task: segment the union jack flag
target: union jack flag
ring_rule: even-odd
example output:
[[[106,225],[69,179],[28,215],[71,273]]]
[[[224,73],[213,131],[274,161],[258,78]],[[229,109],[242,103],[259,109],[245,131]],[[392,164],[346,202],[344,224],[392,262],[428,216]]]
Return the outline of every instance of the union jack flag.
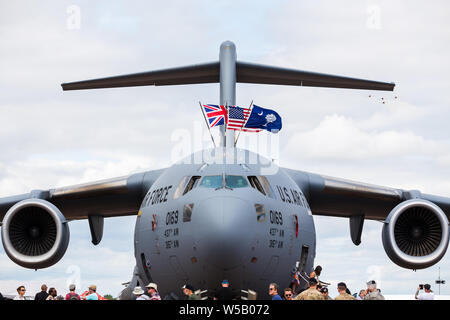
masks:
[[[209,104],[205,105],[202,105],[203,109],[205,115],[208,120],[208,123],[210,128],[226,124],[228,119],[228,113],[225,107],[226,106],[222,106],[216,105]]]
[[[259,129],[251,128],[246,128],[245,126],[249,117],[250,117],[251,112],[251,108],[243,108],[236,106],[230,106],[228,109],[228,116],[227,129],[248,132],[259,132],[263,130]]]

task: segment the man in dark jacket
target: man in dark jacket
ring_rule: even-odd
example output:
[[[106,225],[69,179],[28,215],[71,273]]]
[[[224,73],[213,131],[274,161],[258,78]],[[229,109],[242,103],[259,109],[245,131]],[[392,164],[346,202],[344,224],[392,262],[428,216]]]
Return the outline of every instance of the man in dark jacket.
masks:
[[[221,288],[218,289],[215,294],[214,299],[215,300],[232,300],[233,296],[231,288],[229,286],[229,281],[227,280],[223,280],[221,284]]]
[[[46,300],[49,295],[49,293],[47,293],[47,288],[46,284],[43,284],[41,287],[41,292],[37,293],[34,300]]]

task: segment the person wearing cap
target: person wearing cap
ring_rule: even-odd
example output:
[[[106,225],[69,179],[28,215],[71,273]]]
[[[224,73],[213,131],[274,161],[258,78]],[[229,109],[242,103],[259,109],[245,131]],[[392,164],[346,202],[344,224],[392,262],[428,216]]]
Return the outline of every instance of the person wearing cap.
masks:
[[[320,291],[324,298],[324,300],[333,300],[329,295],[328,288],[326,287],[322,287]]]
[[[309,288],[306,290],[297,295],[294,299],[295,300],[324,300],[323,296],[317,289],[318,282],[316,278],[312,277],[310,278],[309,279]]]
[[[357,299],[350,294],[349,294],[347,290],[348,290],[346,285],[344,282],[340,282],[339,284],[338,282],[337,290],[339,294],[334,300],[355,300]]]
[[[91,285],[89,288],[88,293],[86,296],[86,300],[99,300],[99,298],[96,293],[96,287],[95,285]]]
[[[216,290],[216,292],[214,296],[214,300],[232,300],[233,298],[233,296],[231,288],[229,286],[229,282],[228,280],[224,280],[221,282],[221,286],[220,288]]]
[[[156,283],[150,283],[145,287],[147,288],[147,292],[150,298],[149,300],[161,300],[161,298],[158,292],[157,285]]]
[[[364,300],[385,300],[384,296],[381,293],[377,288],[377,284],[376,284],[375,280],[369,280],[371,281],[367,282],[367,286],[366,295],[364,296]]]
[[[106,300],[106,299],[96,292],[97,288],[96,285],[90,285],[87,292],[86,290],[81,296],[82,299],[85,300]]]
[[[75,292],[76,287],[75,284],[71,284],[69,287],[69,293],[66,295],[65,300],[81,300],[80,296]]]
[[[195,290],[193,286],[189,284],[187,284],[182,287],[183,292],[187,297],[188,295],[188,300],[200,300],[200,297],[194,293]]]
[[[145,291],[139,286],[136,286],[132,292],[135,297],[135,300],[149,300],[148,296],[145,295]]]
[[[415,294],[415,299],[420,300],[434,300],[434,294],[431,288],[430,284],[426,284],[424,285],[423,286],[424,292],[423,292],[419,294],[419,291],[421,290],[421,286],[420,284]]]

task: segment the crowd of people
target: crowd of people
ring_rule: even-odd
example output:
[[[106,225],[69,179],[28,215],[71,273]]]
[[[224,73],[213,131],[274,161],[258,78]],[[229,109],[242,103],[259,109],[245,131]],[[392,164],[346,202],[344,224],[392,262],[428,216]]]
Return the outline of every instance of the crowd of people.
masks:
[[[294,277],[290,287],[281,292],[277,283],[270,283],[268,290],[269,295],[272,300],[385,300],[375,280],[371,280],[366,283],[367,288],[352,294],[345,282],[338,282],[337,287],[338,296],[332,298],[329,294],[328,283],[324,282],[319,279],[322,270],[322,266],[317,266],[309,275],[308,280],[297,273]],[[54,287],[48,288],[44,283],[41,287],[41,291],[35,294],[34,300],[108,300],[97,293],[97,289],[96,285],[90,285],[86,291],[81,294],[76,294],[76,287],[73,283],[69,287],[69,291],[65,296],[59,295]],[[136,286],[132,292],[136,300],[162,300],[158,290],[158,284],[149,282],[144,291],[140,286]],[[228,280],[223,280],[214,295],[213,300],[233,300],[237,297],[234,296]],[[420,284],[415,294],[415,299],[420,300],[434,300],[434,294],[429,284]],[[201,296],[191,284],[185,284],[181,289],[187,300],[200,300]],[[13,300],[26,300],[26,289],[24,285],[17,287],[17,294]],[[307,280],[307,288],[303,290],[297,290],[300,284],[300,278]],[[0,293],[0,300],[4,299]]]
[[[366,283],[367,288],[361,290],[357,293],[352,294],[345,282],[339,282],[337,285],[337,290],[338,294],[335,298],[330,297],[328,287],[331,284],[321,281],[319,278],[322,271],[322,266],[317,266],[310,274],[307,280],[308,289],[301,290],[296,294],[296,289],[300,283],[301,276],[300,271],[296,273],[290,287],[285,289],[281,296],[279,292],[279,286],[275,283],[271,283],[268,290],[269,294],[273,300],[385,300],[385,297],[381,294],[381,290],[377,288],[377,284],[375,280],[371,280]],[[415,294],[415,299],[420,300],[434,300],[434,295],[429,284],[420,284]],[[422,289],[424,291],[419,294]]]
[[[65,296],[61,295],[58,295],[57,290],[53,287],[48,288],[46,284],[41,285],[41,291],[35,294],[34,299],[38,301],[49,300],[108,300],[97,293],[97,289],[96,285],[90,285],[87,290],[80,294],[76,294],[76,287],[73,283],[69,287],[69,292]],[[17,295],[11,300],[27,300],[26,293],[26,287],[22,285],[17,288]],[[0,294],[0,300],[4,300],[5,298]]]
[[[69,287],[69,291],[65,296],[61,295],[58,295],[57,291],[54,287],[48,288],[46,284],[41,285],[41,291],[35,294],[34,300],[102,300],[109,300],[97,293],[97,289],[96,285],[90,285],[86,291],[81,294],[76,294],[76,287],[73,283]],[[156,283],[150,283],[145,286],[146,292],[139,286],[135,287],[132,293],[135,296],[136,300],[161,300],[158,290],[158,287]],[[200,296],[196,294],[193,285],[187,284],[181,288],[183,292],[188,300],[199,300]],[[217,297],[221,298],[231,296],[231,290],[227,291],[228,281],[224,280],[222,283],[222,290],[218,290]],[[26,294],[26,287],[22,285],[17,288],[17,295],[11,300],[28,300]],[[5,300],[5,298],[0,294],[0,300]]]
[[[385,299],[381,292],[376,286],[376,282],[373,280],[367,282],[367,289],[360,291],[358,295],[352,295],[346,284],[343,282],[338,283],[337,286],[338,295],[334,299],[330,297],[328,287],[319,282],[315,277],[308,278],[308,288],[300,292],[296,295],[291,287],[284,289],[284,293],[280,296],[278,284],[272,282],[269,286],[269,294],[273,300],[385,300]]]

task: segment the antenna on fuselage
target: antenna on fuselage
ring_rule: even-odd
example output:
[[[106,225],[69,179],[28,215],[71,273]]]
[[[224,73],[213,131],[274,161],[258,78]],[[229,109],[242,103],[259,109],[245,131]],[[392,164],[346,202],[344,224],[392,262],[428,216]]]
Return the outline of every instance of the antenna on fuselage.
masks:
[[[220,83],[220,104],[224,106],[236,106],[236,82],[245,83],[300,86],[338,88],[374,90],[393,91],[396,84],[319,73],[306,71],[240,62],[236,60],[236,48],[233,42],[227,40],[220,45],[219,62],[207,63],[153,71],[103,78],[61,84],[64,90],[74,90],[140,86],[147,86],[152,85],[156,86],[210,83]],[[226,130],[226,123],[220,127],[220,147],[234,147],[235,139],[235,130]]]

